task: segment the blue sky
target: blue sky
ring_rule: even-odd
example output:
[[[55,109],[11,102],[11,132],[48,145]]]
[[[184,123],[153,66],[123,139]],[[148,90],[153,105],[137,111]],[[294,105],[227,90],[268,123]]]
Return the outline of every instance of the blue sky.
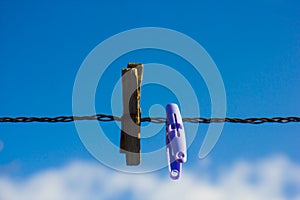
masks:
[[[120,32],[130,29],[149,26],[169,28],[186,34],[202,45],[215,62],[223,79],[227,98],[227,117],[267,117],[300,115],[299,99],[300,69],[300,5],[298,1],[269,0],[245,2],[237,1],[220,2],[216,1],[191,1],[187,3],[180,1],[153,1],[149,2],[135,1],[53,1],[49,2],[39,1],[14,1],[2,0],[0,4],[0,89],[1,93],[0,104],[0,116],[47,116],[72,115],[72,93],[76,75],[84,59],[100,42]],[[62,171],[76,161],[103,166],[93,158],[81,142],[73,123],[49,124],[34,123],[30,124],[2,124],[0,129],[0,177],[6,177],[9,181],[26,180],[50,168]],[[238,124],[225,124],[220,140],[206,160],[198,160],[198,152],[208,126],[200,124],[196,137],[189,149],[189,160],[184,166],[190,177],[204,176],[196,168],[204,163],[210,163],[206,171],[211,176],[218,178],[217,171],[226,166],[233,166],[241,160],[246,160],[249,166],[280,155],[294,166],[300,169],[299,124],[285,124],[242,125]],[[122,67],[133,61],[144,63],[156,62],[170,66],[184,74],[194,87],[199,101],[202,117],[210,117],[210,97],[201,76],[195,75],[193,69],[186,61],[167,52],[148,49],[129,53],[120,57],[111,64],[100,81],[96,96],[96,112],[111,114],[110,101],[114,84],[120,77]],[[148,116],[151,105],[156,104],[164,105],[169,101],[177,101],[169,89],[154,85],[147,85],[142,88],[142,104],[143,116]],[[161,146],[164,142],[164,132],[162,131],[155,137],[142,141],[142,151]],[[117,145],[119,137],[118,125],[112,122],[101,124],[109,137]],[[168,178],[167,168],[151,173],[154,176],[158,175]],[[120,180],[125,176],[118,172],[110,171],[116,177],[120,176]],[[294,184],[300,196],[300,182]],[[166,182],[166,188],[173,187],[170,179],[170,183]],[[129,190],[128,199],[135,195]],[[161,115],[161,110],[154,114]],[[159,93],[168,95],[153,95]]]

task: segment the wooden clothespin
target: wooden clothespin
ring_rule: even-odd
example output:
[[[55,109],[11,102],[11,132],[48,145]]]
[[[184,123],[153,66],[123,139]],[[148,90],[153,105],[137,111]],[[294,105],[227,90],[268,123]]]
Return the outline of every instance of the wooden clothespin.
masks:
[[[121,153],[125,153],[126,157],[126,165],[139,165],[141,161],[140,150],[140,125],[141,121],[140,120],[141,116],[140,101],[140,96],[141,92],[140,85],[141,87],[143,69],[143,65],[138,63],[129,63],[126,68],[122,69],[122,85],[123,107],[123,112],[121,125],[120,150]]]

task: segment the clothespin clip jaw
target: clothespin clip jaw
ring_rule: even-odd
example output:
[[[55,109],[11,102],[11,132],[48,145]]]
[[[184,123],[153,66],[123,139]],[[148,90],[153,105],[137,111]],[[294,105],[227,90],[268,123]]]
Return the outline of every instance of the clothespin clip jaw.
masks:
[[[181,169],[182,167],[182,163],[186,163],[187,159],[186,142],[184,129],[181,115],[178,107],[177,104],[168,104],[166,107],[166,113],[167,117],[166,122],[166,147],[168,162],[170,177],[175,180],[179,178]]]
[[[175,180],[179,179],[180,175],[180,172],[182,167],[182,163],[177,161],[173,155],[171,145],[170,147],[170,142],[168,137],[166,137],[166,143],[167,143],[166,147],[168,163],[168,166],[170,177]]]

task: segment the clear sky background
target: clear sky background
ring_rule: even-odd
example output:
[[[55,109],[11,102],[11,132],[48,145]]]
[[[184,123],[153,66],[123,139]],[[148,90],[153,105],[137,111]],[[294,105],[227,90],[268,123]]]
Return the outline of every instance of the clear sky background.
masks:
[[[300,116],[299,100],[300,70],[300,3],[294,0],[230,1],[223,2],[215,1],[120,1],[16,1],[1,0],[0,7],[0,116],[47,116],[72,115],[72,93],[74,81],[81,64],[92,49],[105,39],[118,33],[129,29],[148,26],[169,28],[183,33],[191,37],[203,46],[215,62],[223,78],[227,97],[227,117],[255,117]],[[243,124],[225,124],[220,140],[206,159],[202,160],[198,159],[198,152],[208,126],[201,124],[196,137],[188,151],[189,157],[180,181],[174,182],[169,179],[167,168],[147,174],[135,175],[121,173],[106,167],[95,159],[82,144],[73,123],[44,124],[39,123],[23,124],[8,124],[0,123],[0,200],[31,199],[142,199],[158,199],[176,197],[190,199],[245,199],[245,195],[251,199],[300,199],[300,154],[299,141],[300,125],[296,123],[251,125]],[[126,66],[128,62],[139,62],[143,63],[156,62],[170,66],[182,72],[195,88],[201,109],[202,117],[210,117],[210,98],[205,85],[200,76],[193,76],[193,70],[185,61],[169,53],[155,50],[141,50],[124,55],[111,64],[100,81],[96,96],[96,113],[111,114],[110,102],[113,88],[121,73],[121,68]],[[143,117],[150,114],[162,116],[163,110],[148,111],[156,103],[164,106],[169,100],[177,101],[169,89],[153,85],[148,85],[142,88],[142,103]],[[142,141],[142,151],[150,151],[165,144],[164,130],[154,137]],[[118,145],[120,131],[114,122],[100,124],[114,143]]]

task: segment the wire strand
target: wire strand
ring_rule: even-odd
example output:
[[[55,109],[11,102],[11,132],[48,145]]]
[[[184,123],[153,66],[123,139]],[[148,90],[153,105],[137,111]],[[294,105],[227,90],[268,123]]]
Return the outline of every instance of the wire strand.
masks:
[[[68,116],[46,117],[0,117],[0,123],[20,123],[39,122],[58,123],[88,120],[96,120],[101,122],[122,121],[122,117],[119,117],[111,115],[99,114],[94,115],[86,116]],[[300,122],[300,117],[295,117],[291,116],[289,117],[275,117],[269,118],[263,117],[257,118],[259,117],[247,118],[191,118],[183,118],[183,122],[198,123],[202,123],[206,124],[211,123],[226,123],[224,122],[233,123],[255,124],[270,123],[281,123]],[[141,118],[141,122],[157,123],[157,124],[166,122],[166,118],[162,117],[156,117],[154,118],[146,117]]]

